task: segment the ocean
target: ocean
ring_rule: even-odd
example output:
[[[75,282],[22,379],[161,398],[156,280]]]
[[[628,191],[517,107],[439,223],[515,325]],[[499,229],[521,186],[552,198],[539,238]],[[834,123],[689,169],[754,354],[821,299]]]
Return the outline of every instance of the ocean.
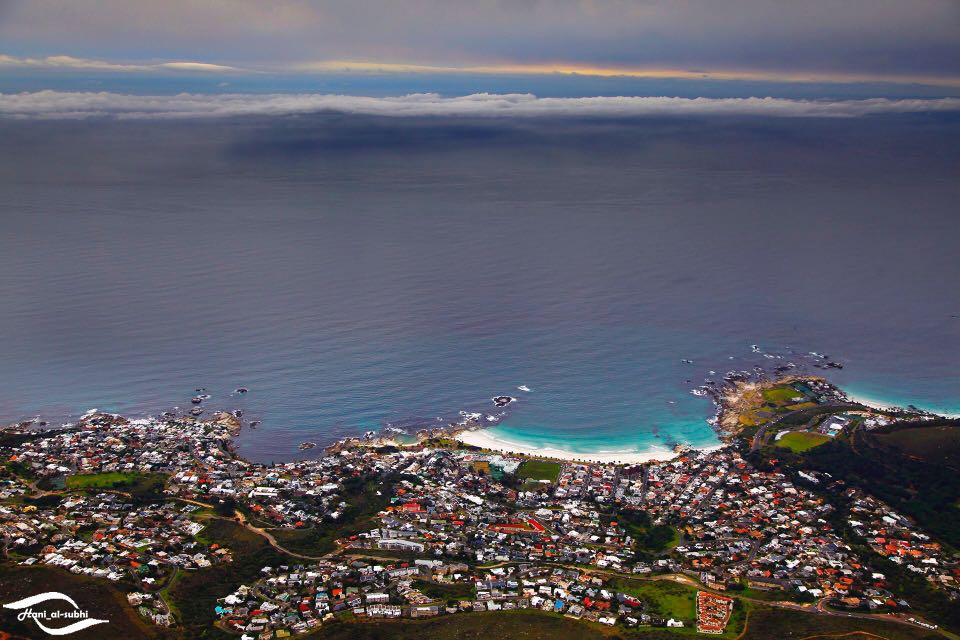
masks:
[[[238,440],[241,454],[265,462],[294,459],[303,440],[325,444],[372,429],[442,425],[465,411],[494,415],[493,433],[514,442],[579,451],[644,451],[679,443],[714,445],[711,403],[689,391],[729,370],[793,363],[812,372],[811,350],[844,364],[827,376],[855,395],[960,414],[960,206],[960,121],[956,116],[920,114],[833,119],[689,118],[480,120],[319,115],[159,121],[0,121],[0,422],[37,417],[59,425],[92,408],[137,416],[187,406],[199,388],[210,394],[206,408],[241,409],[249,423]],[[518,398],[501,417],[490,398],[503,393]]]

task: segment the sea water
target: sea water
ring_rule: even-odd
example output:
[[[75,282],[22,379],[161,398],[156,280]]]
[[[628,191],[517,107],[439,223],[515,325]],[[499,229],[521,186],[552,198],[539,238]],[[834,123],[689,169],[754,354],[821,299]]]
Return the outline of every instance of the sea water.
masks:
[[[816,350],[845,365],[829,377],[864,396],[960,413],[960,261],[956,252],[960,190],[960,124],[950,116],[903,116],[834,120],[683,119],[494,121],[371,118],[319,115],[291,118],[188,121],[0,122],[0,419],[7,422],[37,416],[56,425],[93,408],[139,415],[186,407],[198,388],[213,396],[202,406],[243,410],[244,420],[263,423],[240,436],[241,453],[262,461],[296,458],[300,441],[326,443],[367,430],[445,425],[464,411],[493,415],[493,433],[513,442],[587,452],[714,444],[710,403],[689,390],[732,369],[771,368]],[[500,393],[518,398],[503,414],[489,399]]]

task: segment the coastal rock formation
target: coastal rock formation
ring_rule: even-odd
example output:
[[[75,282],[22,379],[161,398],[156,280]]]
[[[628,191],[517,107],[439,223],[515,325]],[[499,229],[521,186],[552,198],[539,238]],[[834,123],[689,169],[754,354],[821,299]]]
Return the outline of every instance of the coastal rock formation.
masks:
[[[235,436],[239,434],[242,425],[240,419],[234,415],[228,412],[223,411],[215,413],[211,417],[211,422],[228,428],[231,434]]]

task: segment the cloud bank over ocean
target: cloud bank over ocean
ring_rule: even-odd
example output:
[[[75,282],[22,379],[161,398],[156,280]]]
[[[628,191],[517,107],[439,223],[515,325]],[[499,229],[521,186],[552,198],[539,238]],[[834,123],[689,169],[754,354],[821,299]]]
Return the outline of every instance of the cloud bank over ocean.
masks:
[[[566,117],[731,116],[839,118],[885,114],[960,111],[960,98],[921,99],[803,100],[765,97],[733,98],[624,97],[543,98],[530,94],[475,94],[458,97],[444,97],[438,94],[424,93],[392,97],[376,97],[329,94],[210,94],[138,95],[103,92],[70,92],[46,90],[11,94],[0,94],[0,117],[34,119],[78,119],[104,117],[123,119],[153,119],[299,115],[325,112],[392,117],[417,117],[432,116],[493,118],[504,117]]]

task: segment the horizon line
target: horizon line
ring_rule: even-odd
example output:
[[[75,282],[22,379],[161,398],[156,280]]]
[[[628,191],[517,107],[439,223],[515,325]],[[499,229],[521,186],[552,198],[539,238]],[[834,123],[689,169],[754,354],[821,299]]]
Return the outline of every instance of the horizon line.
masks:
[[[324,60],[276,64],[216,62],[177,59],[167,60],[116,61],[59,54],[38,57],[18,56],[0,53],[0,71],[7,68],[88,72],[158,72],[196,74],[254,75],[373,74],[417,75],[434,74],[546,76],[555,75],[573,77],[739,81],[797,83],[925,85],[929,86],[960,87],[960,76],[917,74],[882,74],[865,72],[835,71],[740,69],[686,69],[673,67],[615,66],[567,62],[466,64],[460,65],[443,65],[408,62],[389,62],[365,60]]]

